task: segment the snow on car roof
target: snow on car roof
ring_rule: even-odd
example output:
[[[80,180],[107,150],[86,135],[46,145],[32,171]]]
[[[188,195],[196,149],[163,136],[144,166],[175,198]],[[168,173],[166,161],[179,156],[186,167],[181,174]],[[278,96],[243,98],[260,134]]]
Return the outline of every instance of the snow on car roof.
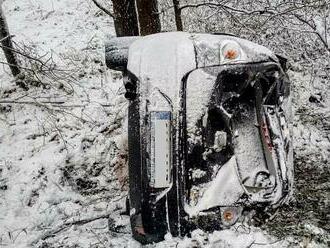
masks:
[[[277,61],[276,55],[267,48],[247,40],[230,35],[220,34],[222,35],[179,32],[165,32],[146,36],[139,39],[130,46],[128,69],[132,72],[141,75],[140,67],[149,67],[148,72],[151,74],[160,69],[167,70],[175,65],[175,71],[181,71],[187,73],[192,68],[221,65],[231,63],[254,63],[272,60]],[[220,53],[223,46],[229,42],[233,42],[239,45],[243,54],[239,60],[231,61],[224,60]],[[195,65],[194,65],[192,54],[194,55]]]
[[[129,48],[128,70],[137,76],[142,83],[140,85],[141,89],[140,90],[141,94],[151,94],[155,91],[159,90],[171,99],[181,99],[178,97],[181,87],[181,81],[184,75],[196,68],[195,53],[193,44],[189,38],[191,36],[187,33],[181,32],[177,32],[173,33],[162,33],[146,36],[134,42]]]
[[[140,87],[141,97],[144,99],[148,98],[147,95],[153,95],[156,90],[167,96],[167,98],[178,101],[180,100],[181,82],[182,78],[190,72],[198,68],[228,64],[254,63],[272,60],[278,61],[276,57],[271,51],[264,47],[243,39],[227,35],[197,34],[182,32],[169,32],[167,33],[161,33],[145,36],[135,41],[130,45],[127,69],[137,77],[141,82]],[[228,42],[233,42],[241,47],[243,54],[240,60],[226,62],[219,54],[223,44],[228,44]],[[180,106],[178,102],[172,106]]]

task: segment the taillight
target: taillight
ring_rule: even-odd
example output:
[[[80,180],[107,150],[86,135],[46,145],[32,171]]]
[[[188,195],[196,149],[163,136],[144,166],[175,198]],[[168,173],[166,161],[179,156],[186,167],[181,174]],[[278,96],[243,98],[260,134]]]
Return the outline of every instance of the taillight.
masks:
[[[262,132],[266,142],[268,148],[271,153],[273,148],[272,141],[270,135],[270,134],[266,120],[264,118],[262,125],[261,130],[262,128]]]
[[[222,212],[221,220],[222,218],[222,224],[225,226],[230,226],[236,223],[239,218],[241,210],[241,209],[233,207],[226,207],[228,208],[224,208],[221,212]]]

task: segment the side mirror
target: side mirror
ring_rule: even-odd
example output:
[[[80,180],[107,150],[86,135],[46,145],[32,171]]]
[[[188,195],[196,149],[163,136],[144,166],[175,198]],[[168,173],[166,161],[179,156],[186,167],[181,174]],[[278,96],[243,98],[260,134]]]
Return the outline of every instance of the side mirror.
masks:
[[[140,38],[139,36],[132,36],[130,37],[110,37],[107,42],[106,40],[105,47],[105,59],[107,67],[114,70],[121,71],[125,71],[127,66],[128,59],[128,55],[129,47],[132,43]]]

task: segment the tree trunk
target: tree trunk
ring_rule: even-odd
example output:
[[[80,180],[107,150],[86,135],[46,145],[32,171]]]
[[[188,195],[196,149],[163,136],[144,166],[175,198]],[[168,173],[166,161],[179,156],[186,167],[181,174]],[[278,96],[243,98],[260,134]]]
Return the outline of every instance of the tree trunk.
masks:
[[[5,55],[7,62],[14,77],[16,77],[19,73],[20,75],[20,70],[16,56],[14,52],[13,46],[10,34],[9,33],[8,28],[4,14],[2,9],[1,2],[0,3],[0,37],[1,45]]]
[[[136,0],[138,12],[138,16],[140,29],[140,34],[142,35],[146,35],[161,32],[161,25],[159,16],[157,0]]]
[[[181,15],[181,11],[180,7],[179,0],[173,0],[173,3],[175,15],[175,19],[176,23],[177,31],[183,31],[183,27]]]
[[[135,0],[112,0],[113,5],[114,17],[115,15],[114,21],[115,29],[117,37],[128,36],[138,36],[139,34],[139,28],[137,16],[136,11]]]

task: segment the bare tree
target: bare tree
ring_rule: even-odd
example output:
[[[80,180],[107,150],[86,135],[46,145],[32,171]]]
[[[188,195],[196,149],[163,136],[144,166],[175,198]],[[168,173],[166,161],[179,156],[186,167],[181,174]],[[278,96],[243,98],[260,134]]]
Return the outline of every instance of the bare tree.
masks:
[[[175,19],[177,31],[183,31],[183,27],[181,14],[181,10],[179,0],[173,0],[173,4],[175,16]]]
[[[98,0],[92,0],[97,7],[110,16],[114,19],[114,23],[117,37],[123,36],[127,36],[146,35],[159,32],[161,31],[161,24],[159,16],[158,5],[157,0],[111,0],[112,2],[113,13]]]
[[[2,9],[2,5],[0,1],[0,38],[1,46],[5,55],[6,59],[11,71],[13,76],[15,77],[20,74],[20,67],[19,67],[15,52],[14,51],[10,33],[9,32],[7,23]]]
[[[135,36],[139,35],[139,28],[136,10],[135,0],[112,0],[113,13],[105,6],[98,0],[92,0],[95,5],[104,12],[108,15],[113,18],[115,27],[116,35],[117,37],[128,36]]]
[[[118,37],[123,36],[134,36],[139,35],[139,28],[137,16],[136,11],[135,1],[133,0],[112,0],[113,5],[114,19],[116,34]]]
[[[138,12],[138,16],[140,29],[140,34],[142,35],[146,35],[160,32],[161,30],[161,25],[159,16],[158,5],[157,0],[136,0]]]

